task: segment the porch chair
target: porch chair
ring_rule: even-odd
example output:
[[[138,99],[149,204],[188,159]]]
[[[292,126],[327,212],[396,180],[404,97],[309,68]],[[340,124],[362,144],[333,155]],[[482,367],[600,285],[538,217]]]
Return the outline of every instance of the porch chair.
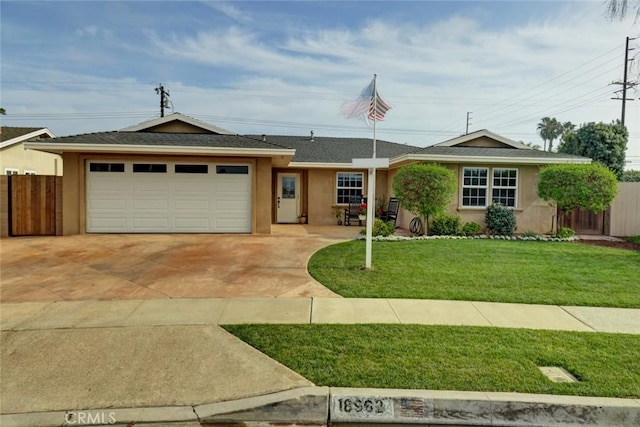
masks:
[[[349,203],[347,208],[345,208],[344,213],[344,220],[343,222],[345,226],[351,226],[351,219],[358,219],[358,225],[362,227],[362,222],[359,218],[357,211],[361,204],[366,202],[362,201],[365,200],[360,196],[351,196],[349,199]]]
[[[382,213],[379,217],[385,222],[393,222],[394,227],[396,226],[397,216],[399,208],[399,202],[397,198],[393,197],[389,199],[387,210]]]

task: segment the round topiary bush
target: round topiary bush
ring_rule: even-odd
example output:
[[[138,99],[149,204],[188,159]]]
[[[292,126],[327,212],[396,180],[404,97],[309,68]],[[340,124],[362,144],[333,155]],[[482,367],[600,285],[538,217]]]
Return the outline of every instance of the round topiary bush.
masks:
[[[512,235],[517,228],[515,215],[513,209],[510,209],[498,202],[495,202],[487,208],[485,219],[487,230],[490,234],[505,235]]]

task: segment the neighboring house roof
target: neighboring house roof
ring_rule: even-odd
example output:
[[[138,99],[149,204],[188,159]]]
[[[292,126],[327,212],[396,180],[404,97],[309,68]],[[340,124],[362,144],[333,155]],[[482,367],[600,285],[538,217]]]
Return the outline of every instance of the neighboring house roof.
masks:
[[[55,136],[48,128],[28,127],[14,127],[2,126],[0,129],[0,149],[19,143],[38,138],[54,138]]]
[[[353,138],[306,136],[264,135],[265,141],[294,148],[296,153],[290,166],[310,166],[323,167],[323,165],[333,165],[338,164],[351,165],[353,158],[372,158],[373,141],[369,138]],[[418,150],[418,147],[381,140],[377,140],[376,157],[381,158],[392,158]],[[246,135],[252,138],[261,140],[264,136],[256,135]]]
[[[486,129],[482,129],[471,133],[450,139],[433,145],[432,147],[450,147],[462,144],[482,137],[486,137],[494,140],[511,147],[519,149],[531,150],[531,147],[519,142],[510,139],[494,133]]]
[[[142,131],[175,121],[181,121],[191,125],[216,134],[229,135],[235,135],[236,133],[196,119],[179,113],[172,113],[172,114],[162,117],[157,118],[138,124],[121,129],[120,132],[135,132]]]

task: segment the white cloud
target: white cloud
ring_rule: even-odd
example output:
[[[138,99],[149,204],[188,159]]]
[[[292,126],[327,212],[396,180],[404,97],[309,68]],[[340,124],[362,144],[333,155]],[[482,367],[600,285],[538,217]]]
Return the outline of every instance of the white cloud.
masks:
[[[228,2],[220,1],[208,1],[204,3],[216,11],[220,12],[230,18],[238,22],[243,23],[248,23],[252,22],[252,19],[248,13],[242,10],[233,4]]]
[[[380,138],[424,146],[456,135],[464,130],[466,111],[472,111],[471,129],[488,128],[513,139],[540,142],[534,130],[541,117],[550,115],[567,122],[608,121],[619,117],[620,102],[610,100],[614,88],[606,85],[622,76],[622,45],[630,27],[628,23],[612,23],[603,18],[600,3],[580,3],[579,9],[567,9],[546,20],[491,26],[471,16],[453,15],[426,23],[401,24],[381,16],[349,28],[334,25],[302,26],[297,30],[283,22],[285,29],[277,34],[260,26],[242,26],[250,17],[234,4],[216,3],[209,5],[238,22],[232,26],[219,26],[215,29],[166,34],[158,29],[146,31],[147,39],[139,43],[129,42],[137,51],[131,62],[162,61],[162,70],[179,70],[161,77],[129,75],[140,85],[123,87],[121,79],[106,79],[101,87],[123,88],[121,92],[68,92],[65,88],[43,87],[37,92],[3,90],[3,101],[21,106],[11,111],[55,111],[64,108],[64,112],[111,111],[154,111],[156,103],[149,80],[164,81],[177,111],[196,116],[241,133],[307,133],[312,127],[318,135],[370,136],[370,130],[337,115],[341,102],[357,95],[375,72],[379,75],[379,92],[395,106],[378,129]],[[632,136],[630,152],[640,156],[640,108],[629,102],[627,117]],[[190,83],[181,71],[194,66],[212,78],[199,84]],[[91,124],[88,120],[62,127],[61,134],[85,132]],[[63,81],[97,81],[91,74],[68,73]],[[145,118],[114,119],[114,130]],[[92,123],[99,131],[111,128],[107,119]],[[216,81],[217,74],[227,74],[224,91]],[[42,101],[55,98],[55,107]],[[41,80],[48,78],[34,67]],[[86,26],[85,34],[98,31]]]

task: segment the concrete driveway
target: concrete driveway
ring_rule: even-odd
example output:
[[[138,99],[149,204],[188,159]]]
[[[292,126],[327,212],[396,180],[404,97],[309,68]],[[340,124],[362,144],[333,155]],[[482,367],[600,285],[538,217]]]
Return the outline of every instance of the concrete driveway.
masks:
[[[322,247],[356,237],[361,227],[318,227],[298,225],[274,225],[272,235],[227,235],[193,234],[185,235],[97,234],[57,237],[26,237],[3,239],[0,243],[0,302],[34,302],[39,301],[222,297],[329,297],[338,296],[317,282],[307,273],[306,266],[311,255]]]

